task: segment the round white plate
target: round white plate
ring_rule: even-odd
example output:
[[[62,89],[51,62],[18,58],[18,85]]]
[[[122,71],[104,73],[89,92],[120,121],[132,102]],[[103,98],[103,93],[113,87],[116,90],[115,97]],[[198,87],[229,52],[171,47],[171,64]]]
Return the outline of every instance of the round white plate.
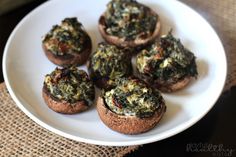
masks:
[[[197,57],[197,63],[199,74],[198,79],[193,81],[190,85],[181,91],[169,94],[163,94],[167,104],[167,111],[160,123],[153,129],[149,132],[137,135],[124,135],[111,130],[102,123],[94,107],[87,111],[80,114],[70,115],[59,114],[50,110],[44,102],[41,95],[41,91],[45,74],[50,73],[56,66],[49,61],[44,54],[41,46],[42,36],[50,30],[53,25],[58,24],[66,17],[77,17],[82,23],[93,40],[93,51],[96,47],[97,43],[102,40],[97,28],[98,19],[105,9],[108,2],[107,0],[101,0],[97,1],[91,0],[53,0],[45,3],[40,6],[27,15],[17,26],[12,33],[6,45],[3,60],[3,71],[6,84],[9,91],[13,99],[22,111],[39,124],[53,132],[71,139],[94,144],[105,145],[114,145],[119,146],[143,144],[160,140],[174,135],[186,129],[194,124],[204,116],[212,107],[218,98],[223,88],[226,77],[226,59],[222,43],[213,29],[203,18],[190,8],[180,2],[172,0],[139,0],[153,9],[160,15],[162,26],[162,34],[167,33],[170,28],[173,28],[175,36],[180,38],[184,45],[194,52]],[[78,68],[86,69],[85,65]]]

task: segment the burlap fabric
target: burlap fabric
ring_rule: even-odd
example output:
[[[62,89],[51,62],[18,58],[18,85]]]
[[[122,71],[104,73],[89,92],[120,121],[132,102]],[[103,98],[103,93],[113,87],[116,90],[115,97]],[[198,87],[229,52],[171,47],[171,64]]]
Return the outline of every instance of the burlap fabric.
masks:
[[[138,148],[138,146],[120,147],[101,146],[88,144],[71,140],[65,138],[55,134],[45,129],[34,122],[23,113],[15,104],[11,98],[8,92],[4,83],[0,84],[0,141],[0,157],[13,157],[17,156],[28,157],[72,157],[81,157],[85,156],[90,157],[115,157],[122,156]]]
[[[122,156],[138,148],[140,146],[118,147],[110,147],[87,144],[70,140],[55,134],[45,129],[38,125],[26,116],[14,103],[6,89],[5,84],[1,84],[0,87],[0,157],[19,156],[25,157],[40,156],[50,157],[53,156],[59,157],[82,156],[91,156],[102,157],[107,156],[109,157]],[[225,48],[228,60],[228,74],[225,89],[229,89],[232,85],[236,85],[236,17],[235,19],[236,11],[236,0],[181,0],[196,10],[206,18],[216,30],[220,37]]]

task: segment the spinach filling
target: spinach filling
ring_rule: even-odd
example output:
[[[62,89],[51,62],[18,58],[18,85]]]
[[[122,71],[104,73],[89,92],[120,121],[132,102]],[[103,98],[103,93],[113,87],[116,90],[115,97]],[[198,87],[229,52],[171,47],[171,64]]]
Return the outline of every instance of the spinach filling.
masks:
[[[149,87],[143,82],[135,78],[119,78],[121,79],[117,79],[117,86],[114,88],[110,90],[103,93],[104,100],[108,108],[112,111],[120,115],[132,116],[136,116],[141,118],[150,117],[151,117],[164,102],[164,100],[161,95],[158,91]]]
[[[49,51],[56,55],[64,55],[76,53],[81,53],[84,49],[86,47],[84,47],[88,39],[88,36],[86,32],[85,32],[81,23],[77,21],[77,18],[66,18],[62,21],[61,25],[54,25],[51,30],[47,33],[43,40],[43,43]]]
[[[95,92],[94,87],[92,82],[88,77],[87,73],[83,70],[79,70],[75,67],[69,67],[61,69],[57,68],[52,72],[53,73],[45,75],[44,85],[53,97],[59,100],[64,100],[72,104],[83,100],[88,104],[86,105],[92,105],[95,96]]]
[[[143,50],[137,57],[137,68],[139,72],[151,77],[160,81],[166,81],[170,83],[174,83],[182,79],[187,76],[196,77],[197,77],[198,74],[194,54],[187,49],[183,46],[179,39],[174,38],[171,32],[171,31],[166,35],[161,37],[160,41],[159,43],[155,43],[148,48]]]
[[[98,46],[97,50],[92,54],[91,59],[90,67],[95,74],[97,78],[92,78],[95,79],[100,79],[102,78],[113,79],[121,77],[128,76],[131,72],[131,67],[132,69],[131,63],[131,59],[128,55],[125,49],[119,49],[118,47],[104,43],[99,43]]]
[[[107,5],[107,9],[105,13],[105,19],[106,31],[108,34],[122,38],[125,38],[125,40],[133,40],[137,38],[137,37],[144,38],[148,37],[149,36],[154,32],[158,18],[158,16],[153,14],[149,8],[139,3],[135,0],[113,0]]]

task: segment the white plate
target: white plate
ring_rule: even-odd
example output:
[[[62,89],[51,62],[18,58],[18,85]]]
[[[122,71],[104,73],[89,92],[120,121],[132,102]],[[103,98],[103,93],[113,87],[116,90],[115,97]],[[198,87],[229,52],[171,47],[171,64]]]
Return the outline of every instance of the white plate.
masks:
[[[76,17],[81,21],[92,38],[93,42],[93,49],[96,48],[96,44],[102,40],[97,28],[98,18],[106,8],[107,0],[98,0],[100,1],[88,0],[84,1],[80,0],[54,0],[45,3],[34,10],[23,19],[17,26],[12,33],[6,45],[3,60],[3,71],[6,84],[9,91],[13,99],[22,111],[37,123],[50,130],[58,134],[71,139],[94,144],[105,145],[114,145],[118,146],[142,144],[157,141],[174,135],[186,129],[194,124],[204,116],[212,107],[218,98],[223,88],[226,77],[226,59],[223,47],[220,40],[210,25],[199,15],[194,11],[185,5],[177,1],[171,0],[147,0],[149,1],[139,0],[152,8],[160,15],[162,26],[162,33],[167,33],[171,27],[174,31],[174,35],[180,38],[186,47],[193,51],[197,57],[197,63],[199,74],[198,79],[194,81],[186,88],[178,92],[171,94],[164,94],[167,104],[167,111],[159,125],[149,132],[138,135],[124,135],[113,131],[106,127],[100,120],[94,106],[87,111],[80,114],[72,115],[65,115],[56,113],[49,109],[42,99],[41,91],[45,74],[50,73],[56,66],[49,61],[44,54],[41,45],[42,36],[49,31],[52,25],[59,24],[61,20],[67,17]],[[78,68],[86,69],[84,65]]]

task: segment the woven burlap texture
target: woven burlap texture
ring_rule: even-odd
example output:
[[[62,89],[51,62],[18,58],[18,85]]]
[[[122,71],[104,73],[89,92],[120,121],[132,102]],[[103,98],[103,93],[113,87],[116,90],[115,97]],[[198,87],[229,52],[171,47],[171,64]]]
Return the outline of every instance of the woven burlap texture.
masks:
[[[25,115],[15,104],[11,98],[6,88],[5,84],[0,84],[0,103],[1,101],[0,110],[0,156],[3,157],[17,156],[32,157],[72,157],[70,156],[77,157],[87,156],[90,157],[116,157],[121,156],[136,149],[138,146],[119,147],[101,146],[88,144],[71,140],[65,138],[55,134],[41,127],[34,122]]]
[[[30,119],[18,108],[10,97],[4,84],[0,84],[0,157],[19,156],[25,157],[40,156],[50,157],[52,156],[59,157],[82,156],[89,156],[103,157],[107,156],[109,157],[122,156],[138,148],[138,146],[120,147],[110,147],[87,144],[70,140],[55,134],[45,129],[38,125]],[[236,85],[236,20],[236,1],[234,0],[181,0],[190,6],[205,17],[214,28],[218,34],[222,41],[225,49],[228,61],[228,74],[225,89],[229,89],[232,85]]]

